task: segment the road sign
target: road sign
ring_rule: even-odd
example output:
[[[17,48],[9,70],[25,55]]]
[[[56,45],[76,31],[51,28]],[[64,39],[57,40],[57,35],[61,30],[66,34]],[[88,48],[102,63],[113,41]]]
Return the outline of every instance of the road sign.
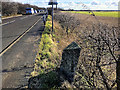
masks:
[[[57,5],[57,3],[58,5],[57,0],[50,0],[48,4],[49,5]]]

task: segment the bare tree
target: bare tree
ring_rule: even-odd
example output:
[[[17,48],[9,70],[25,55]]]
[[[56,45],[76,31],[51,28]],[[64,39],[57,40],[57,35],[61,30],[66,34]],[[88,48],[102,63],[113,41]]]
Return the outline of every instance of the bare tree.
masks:
[[[16,7],[18,7],[17,3],[13,2],[2,2],[2,15],[7,15],[7,16],[15,14],[17,14],[18,10],[18,8]]]
[[[37,10],[38,9],[42,9],[37,6],[28,4],[24,4],[15,2],[12,2],[12,0],[6,0],[4,1],[2,0],[2,15],[5,16],[13,15],[18,13],[19,14],[24,14],[27,12],[25,11],[27,7],[29,7],[33,8]]]

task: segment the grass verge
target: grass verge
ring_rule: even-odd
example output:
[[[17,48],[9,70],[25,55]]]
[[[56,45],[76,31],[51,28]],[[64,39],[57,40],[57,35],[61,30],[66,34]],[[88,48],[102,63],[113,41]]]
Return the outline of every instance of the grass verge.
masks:
[[[43,32],[39,46],[38,52],[36,58],[34,66],[34,71],[30,74],[33,76],[29,79],[30,85],[29,83],[28,87],[33,88],[54,88],[58,87],[59,83],[60,85],[60,80],[58,76],[59,76],[57,72],[56,71],[56,67],[58,67],[59,56],[58,52],[57,45],[55,38],[55,36],[51,30],[52,26],[52,22],[51,21],[52,19],[50,15],[49,15],[47,19],[47,20],[44,31]]]
[[[43,32],[41,39],[41,41],[39,45],[39,48],[35,62],[35,65],[34,70],[31,74],[33,75],[31,76],[35,76],[46,73],[49,71],[50,71],[56,68],[57,64],[58,57],[57,48],[57,42],[56,44],[54,36],[51,32],[51,26],[52,28],[51,24],[52,26],[51,22],[52,24],[51,20],[51,16],[48,16],[44,31]]]

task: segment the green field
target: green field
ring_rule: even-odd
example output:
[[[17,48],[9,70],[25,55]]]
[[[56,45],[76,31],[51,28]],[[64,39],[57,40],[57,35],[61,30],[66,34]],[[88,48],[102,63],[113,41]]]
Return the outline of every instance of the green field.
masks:
[[[120,17],[120,11],[118,16],[118,12],[117,11],[109,12],[102,12],[104,11],[99,12],[93,11],[96,16],[100,16],[111,17]],[[68,12],[75,13],[86,14],[90,14],[88,15],[92,14],[90,11],[90,13],[86,11],[70,11]]]

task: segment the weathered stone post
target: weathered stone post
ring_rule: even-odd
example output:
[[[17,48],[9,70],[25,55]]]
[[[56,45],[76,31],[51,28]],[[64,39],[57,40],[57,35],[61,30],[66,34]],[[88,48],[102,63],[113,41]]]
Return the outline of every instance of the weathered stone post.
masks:
[[[81,49],[79,45],[74,42],[71,43],[71,44],[66,47],[63,51],[62,55],[62,59],[60,67],[60,71],[64,74],[66,78],[70,83],[73,82],[74,75],[75,73],[75,69],[76,69],[80,54]]]

